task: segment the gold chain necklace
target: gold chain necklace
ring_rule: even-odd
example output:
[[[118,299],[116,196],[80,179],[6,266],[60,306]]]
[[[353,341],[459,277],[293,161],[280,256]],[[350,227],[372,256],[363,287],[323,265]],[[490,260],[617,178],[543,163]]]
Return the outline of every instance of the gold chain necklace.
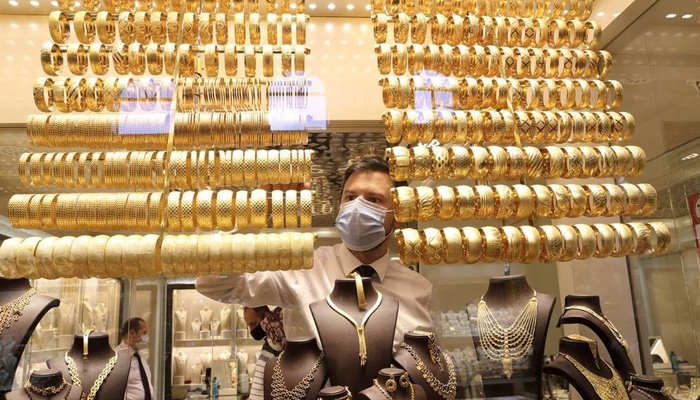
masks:
[[[584,312],[589,314],[604,324],[612,333],[616,339],[623,347],[629,356],[630,352],[629,346],[628,344],[619,331],[610,320],[606,317],[599,314],[595,311],[590,308],[583,306],[569,306],[564,308],[564,312],[571,310],[575,310]]]
[[[627,392],[624,384],[621,378],[609,364],[604,360],[602,360],[608,368],[612,375],[612,378],[605,378],[590,371],[576,360],[572,357],[561,352],[560,355],[570,362],[585,378],[590,383],[594,390],[601,400],[618,400],[626,397]]]
[[[81,396],[81,400],[94,400],[104,381],[108,376],[110,374],[116,363],[119,355],[115,352],[115,355],[109,360],[107,364],[101,372],[91,388],[90,393],[86,396],[84,391]],[[68,368],[73,385],[78,386],[83,386],[78,373],[77,366],[72,358],[66,353],[64,357]]]
[[[633,389],[645,397],[651,400],[657,400],[649,393],[659,394],[665,399],[674,400],[675,398],[669,394],[666,388],[662,388],[661,390],[643,387],[637,386],[633,384],[630,384],[630,389]]]
[[[25,387],[25,392],[30,400],[35,400],[32,394],[33,390],[32,388]],[[68,385],[68,389],[65,396],[64,395],[63,400],[66,400],[70,396],[71,390],[73,386],[72,385]],[[33,388],[36,389],[42,390],[43,389],[37,388]],[[65,381],[64,379],[64,383],[68,383]],[[43,395],[46,396],[48,395]]]
[[[32,287],[21,296],[0,307],[0,335],[2,335],[3,330],[9,327],[12,323],[17,322],[22,315],[24,309],[29,303],[32,297],[37,293],[35,288]]]
[[[393,394],[388,393],[379,383],[377,379],[373,379],[373,383],[380,391],[386,398],[388,400],[393,400]],[[407,387],[410,394],[410,400],[415,400],[413,386],[409,383]]]
[[[382,301],[382,294],[379,291],[377,300],[373,306],[367,311],[362,320],[361,324],[357,323],[354,318],[338,307],[333,302],[330,297],[330,295],[325,298],[330,307],[336,312],[352,323],[356,330],[359,344],[359,350],[360,366],[365,366],[367,359],[367,351],[365,333],[365,325],[367,321],[380,305]]]
[[[43,396],[52,396],[57,394],[61,392],[65,388],[68,383],[63,377],[62,382],[59,386],[51,386],[44,388],[40,388],[32,385],[29,379],[25,382],[24,390],[28,392],[30,391],[34,393],[39,394]]]
[[[423,331],[419,330],[414,330],[410,332],[416,334],[428,337],[428,347],[430,356],[432,363],[436,363],[439,365],[441,372],[444,371],[442,364],[440,360],[441,349],[437,345],[435,338],[435,334],[432,332]]]
[[[514,321],[509,327],[505,328],[496,320],[482,296],[477,308],[477,317],[478,333],[481,345],[487,358],[493,361],[500,361],[503,366],[503,373],[509,380],[513,375],[513,361],[524,358],[532,346],[537,321],[538,301],[535,291],[533,296]]]
[[[324,358],[324,353],[322,352],[318,358],[310,371],[292,390],[287,390],[285,380],[281,367],[281,361],[284,351],[278,356],[274,369],[273,367],[272,386],[272,392],[271,390],[272,399],[277,400],[300,400],[306,397],[306,394],[308,390],[316,372]]]
[[[447,366],[449,379],[447,383],[442,382],[433,374],[419,357],[413,348],[409,345],[405,343],[401,343],[402,347],[407,350],[414,360],[417,370],[421,372],[423,377],[428,383],[432,389],[442,397],[448,400],[454,400],[456,395],[456,389],[457,383],[455,370],[452,361],[446,353],[439,348]]]

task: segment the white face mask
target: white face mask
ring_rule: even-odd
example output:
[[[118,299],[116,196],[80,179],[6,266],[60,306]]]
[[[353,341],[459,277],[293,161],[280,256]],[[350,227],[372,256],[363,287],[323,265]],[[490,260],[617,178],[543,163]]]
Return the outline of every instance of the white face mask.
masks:
[[[149,337],[147,334],[143,334],[139,342],[139,343],[136,344],[140,346],[145,346],[149,341]]]
[[[357,251],[364,251],[372,249],[385,241],[392,234],[385,235],[384,223],[386,218],[386,214],[393,211],[388,210],[384,207],[370,202],[359,197],[342,205],[341,204],[336,221],[336,228],[338,229],[343,242],[347,248]]]

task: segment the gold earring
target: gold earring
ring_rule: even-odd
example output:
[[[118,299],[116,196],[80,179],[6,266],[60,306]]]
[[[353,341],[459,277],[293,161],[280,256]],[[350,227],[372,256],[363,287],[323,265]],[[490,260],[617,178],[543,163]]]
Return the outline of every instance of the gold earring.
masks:
[[[385,386],[386,390],[391,394],[397,390],[397,384],[395,380],[393,375],[386,381]]]
[[[400,386],[403,388],[407,388],[409,387],[411,383],[410,382],[408,373],[404,373],[400,378],[399,383],[400,381]]]

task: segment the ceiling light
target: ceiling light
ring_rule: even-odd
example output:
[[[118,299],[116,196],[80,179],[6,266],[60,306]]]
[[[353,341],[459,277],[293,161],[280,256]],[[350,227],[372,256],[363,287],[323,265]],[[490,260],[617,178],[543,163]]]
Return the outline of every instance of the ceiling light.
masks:
[[[310,8],[308,9],[314,10],[312,9],[316,9],[316,4],[314,3],[310,3],[308,7]]]
[[[10,0],[9,3],[10,5],[14,6],[18,6],[19,3],[15,0]]]
[[[354,9],[354,5],[353,4],[349,4],[345,7],[349,10],[353,10]]]
[[[30,2],[30,6],[31,5],[35,7],[39,6],[39,2],[35,0],[31,0]]]
[[[54,7],[58,7],[58,5],[57,0],[56,2],[55,0],[51,2],[51,5]]]
[[[328,7],[329,11],[330,10],[336,9],[334,8],[336,7],[334,3],[329,3],[327,7]]]
[[[692,14],[685,14],[683,15],[682,16],[683,19],[688,19],[692,17]]]
[[[671,14],[667,14],[666,17],[667,18],[672,19],[670,18],[674,18],[678,15],[674,13],[669,13]]]
[[[365,8],[367,11],[371,11],[371,4],[370,6],[369,4],[365,6]]]
[[[605,12],[601,12],[603,11],[597,13],[598,18],[599,17],[603,17],[605,14]]]

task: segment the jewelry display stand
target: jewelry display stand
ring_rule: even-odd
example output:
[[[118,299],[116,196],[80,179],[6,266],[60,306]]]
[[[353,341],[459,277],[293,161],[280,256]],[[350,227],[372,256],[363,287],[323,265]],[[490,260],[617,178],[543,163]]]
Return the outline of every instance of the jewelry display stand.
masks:
[[[45,369],[32,372],[28,380],[30,387],[9,392],[5,396],[5,400],[34,400],[45,397],[40,393],[43,390],[50,394],[47,398],[68,400],[79,400],[82,394],[80,386],[72,386],[64,376],[57,369]]]
[[[279,357],[274,357],[266,362],[264,376],[264,388],[265,400],[280,400],[284,399],[291,400],[316,400],[320,390],[325,384],[328,377],[325,363],[322,357],[323,352],[318,348],[315,338],[301,341],[287,341],[286,348]],[[305,396],[301,397],[284,396],[286,391],[290,392],[297,387],[303,390],[305,379],[309,386],[304,390]]]
[[[562,337],[559,343],[559,356],[553,361],[542,368],[544,373],[560,376],[569,382],[581,396],[583,400],[620,400],[629,399],[624,383],[618,373],[607,363],[591,350],[596,346],[594,341],[588,342],[567,337]]]
[[[0,395],[11,390],[16,371],[25,348],[37,325],[44,315],[52,308],[59,306],[60,301],[55,298],[40,294],[36,294],[27,279],[11,280],[0,278],[0,285],[3,289],[0,293],[0,305],[5,306],[13,304],[20,316],[16,321],[12,315],[6,315],[10,323],[8,327],[4,328],[0,332],[0,348],[2,348],[2,357],[3,373],[0,382]]]
[[[175,311],[174,320],[174,324],[175,328],[174,339],[177,340],[185,340],[186,338],[187,324],[186,326],[187,315],[187,311],[183,308],[179,308]]]
[[[490,278],[487,292],[480,298],[467,303],[467,312],[469,316],[472,334],[481,372],[485,397],[491,397],[520,395],[528,398],[540,398],[542,391],[542,367],[547,331],[556,299],[552,295],[534,292],[523,275],[515,275]],[[522,340],[531,341],[530,349],[523,349],[524,354],[516,358],[496,360],[489,358],[481,342],[479,329],[478,312],[479,304],[483,300],[482,306],[486,307],[485,315],[481,315],[482,318],[493,318],[502,330],[514,328],[533,301],[537,300],[536,316],[533,316],[535,325],[532,329],[531,338],[518,336],[525,334],[525,327],[511,333]],[[506,371],[508,363],[512,369],[512,375],[508,377]],[[497,334],[497,332],[484,332],[488,334]]]
[[[638,375],[632,375],[630,381],[631,385],[630,396],[631,400],[671,400],[672,398],[668,395],[666,393],[663,380],[654,376]]]
[[[89,334],[88,343],[88,355],[84,362],[83,335],[75,335],[73,345],[66,354],[48,361],[48,366],[59,370],[69,383],[75,383],[68,366],[67,359],[75,365],[75,369],[81,382],[82,389],[86,396],[90,393],[98,377],[106,375],[104,381],[97,392],[99,400],[123,400],[130,367],[131,358],[127,351],[116,352],[110,345],[108,335],[104,333],[93,333]],[[108,363],[117,354],[116,362],[112,370],[108,372]]]
[[[625,381],[629,381],[631,376],[636,374],[635,368],[630,358],[628,346],[626,342],[615,326],[605,316],[602,310],[599,296],[577,295],[569,295],[565,297],[565,307],[557,326],[568,324],[581,324],[589,328],[599,337],[606,348],[616,369],[621,375]]]
[[[421,386],[412,384],[405,371],[397,368],[384,368],[379,371],[377,378],[373,380],[373,384],[369,387],[358,394],[357,398],[361,400],[385,400],[389,398],[396,400],[427,400],[426,394]]]
[[[399,306],[395,299],[385,297],[375,290],[369,278],[362,278],[361,283],[367,306],[363,308],[358,307],[358,292],[355,279],[336,279],[333,290],[326,299],[311,303],[310,308],[326,358],[328,373],[332,385],[347,386],[352,393],[356,393],[372,384],[372,379],[377,376],[379,370],[391,362],[394,335]],[[355,325],[361,325],[365,319],[363,344],[366,344],[366,360],[362,360],[360,345],[361,338]],[[347,314],[355,323],[339,313],[339,311]]]
[[[438,347],[433,332],[408,331],[405,335],[400,349],[394,355],[394,363],[409,374],[413,382],[423,388],[428,400],[456,399],[457,385],[455,368],[452,359],[448,354]]]
[[[332,386],[325,388],[321,389],[318,395],[318,400],[352,400],[352,396],[348,389],[342,386]]]

